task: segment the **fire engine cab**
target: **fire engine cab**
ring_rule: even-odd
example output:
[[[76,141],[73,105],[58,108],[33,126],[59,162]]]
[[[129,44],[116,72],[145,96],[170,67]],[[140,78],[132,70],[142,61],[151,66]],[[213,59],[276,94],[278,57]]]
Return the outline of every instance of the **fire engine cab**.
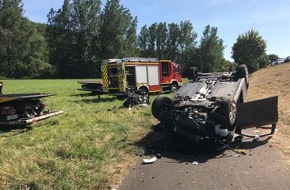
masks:
[[[169,60],[159,60],[156,58],[146,58],[133,57],[129,58],[117,59],[112,59],[104,60],[101,68],[102,72],[102,79],[103,93],[107,93],[113,95],[119,95],[126,94],[129,92],[140,91],[148,93],[159,92],[173,92],[177,90],[182,84],[182,80],[181,71],[180,65]]]

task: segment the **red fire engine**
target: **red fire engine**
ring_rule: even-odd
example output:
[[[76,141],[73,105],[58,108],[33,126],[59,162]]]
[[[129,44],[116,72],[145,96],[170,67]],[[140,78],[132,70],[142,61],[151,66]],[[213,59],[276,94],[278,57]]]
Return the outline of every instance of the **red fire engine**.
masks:
[[[160,92],[173,92],[177,90],[182,84],[182,80],[181,71],[180,65],[169,60],[159,60],[155,58],[146,58],[133,57],[129,58],[117,59],[112,59],[104,60],[102,66],[102,82],[97,83],[90,81],[79,81],[82,85],[82,90],[90,91],[98,93],[105,93],[113,95],[124,95],[131,91],[142,91],[147,93]]]

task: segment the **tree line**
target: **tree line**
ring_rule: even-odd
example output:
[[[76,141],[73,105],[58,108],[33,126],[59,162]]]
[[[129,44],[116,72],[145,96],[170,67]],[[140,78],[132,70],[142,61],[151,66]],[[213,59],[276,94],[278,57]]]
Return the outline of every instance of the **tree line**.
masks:
[[[218,35],[218,27],[206,25],[199,40],[191,21],[182,21],[178,23],[169,23],[163,22],[142,26],[137,33],[138,18],[130,13],[129,9],[120,4],[120,0],[107,0],[103,8],[101,8],[101,0],[64,0],[61,8],[57,10],[51,9],[47,16],[48,20],[46,24],[35,23],[25,18],[22,0],[0,0],[0,78],[83,78],[100,77],[100,67],[103,59],[130,57],[155,57],[159,59],[170,59],[181,64],[185,77],[188,73],[190,67],[197,67],[201,71],[206,72],[232,70],[236,64],[247,64],[251,72],[265,66],[269,61],[269,57],[266,53],[266,43],[256,30],[251,30],[239,36],[232,49],[232,57],[236,63],[232,63],[224,58],[224,48],[223,41]]]

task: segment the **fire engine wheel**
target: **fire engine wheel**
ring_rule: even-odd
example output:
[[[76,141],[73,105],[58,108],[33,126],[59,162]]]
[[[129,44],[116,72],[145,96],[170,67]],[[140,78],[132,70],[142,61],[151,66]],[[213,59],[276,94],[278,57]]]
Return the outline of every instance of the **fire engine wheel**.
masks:
[[[155,118],[159,119],[159,116],[161,111],[166,109],[165,105],[168,104],[172,104],[172,100],[168,97],[163,95],[159,95],[161,96],[157,96],[154,100],[152,104],[151,110],[152,114]]]
[[[172,84],[171,85],[171,93],[173,93],[177,91],[178,89],[178,85],[174,83]]]
[[[140,93],[143,94],[148,94],[148,90],[147,87],[142,86],[142,87],[139,88]]]

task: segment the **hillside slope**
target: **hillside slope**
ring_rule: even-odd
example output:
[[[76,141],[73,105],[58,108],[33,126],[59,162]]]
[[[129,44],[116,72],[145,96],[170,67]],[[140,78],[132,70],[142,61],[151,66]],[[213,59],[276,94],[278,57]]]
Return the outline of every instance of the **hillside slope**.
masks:
[[[277,130],[271,140],[271,145],[275,146],[280,149],[288,163],[290,163],[290,101],[289,103],[290,97],[290,63],[286,63],[284,64],[278,65],[262,69],[250,75],[250,83],[248,95],[248,100],[252,100],[274,96],[278,95],[278,99],[279,119],[277,126]]]

